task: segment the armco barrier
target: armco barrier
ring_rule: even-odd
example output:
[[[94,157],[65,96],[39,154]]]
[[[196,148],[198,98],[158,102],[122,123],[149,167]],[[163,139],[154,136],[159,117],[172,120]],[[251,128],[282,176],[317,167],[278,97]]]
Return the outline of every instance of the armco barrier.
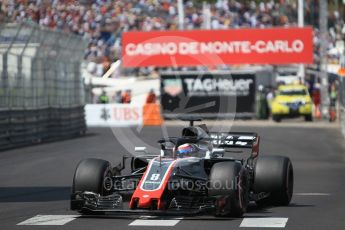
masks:
[[[0,109],[0,147],[1,147],[5,148],[10,146],[9,134],[10,128],[10,123],[8,113],[8,111],[1,111]]]
[[[340,114],[340,122],[343,136],[345,137],[345,108],[341,106],[340,111],[341,109]]]
[[[340,121],[342,132],[345,139],[345,75],[341,75],[339,79],[339,96],[340,105],[339,107],[340,111],[339,113],[340,117]]]
[[[78,136],[84,134],[86,130],[84,111],[84,107],[75,107],[73,108],[55,108],[32,110],[22,110],[0,111],[0,150],[5,149],[29,145],[35,143],[45,142],[49,141],[65,139]]]

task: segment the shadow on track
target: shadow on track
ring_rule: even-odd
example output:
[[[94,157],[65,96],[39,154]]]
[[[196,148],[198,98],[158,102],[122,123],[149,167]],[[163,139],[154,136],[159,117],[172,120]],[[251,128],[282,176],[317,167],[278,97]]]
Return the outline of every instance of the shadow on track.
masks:
[[[291,207],[292,208],[298,207],[296,208],[311,207],[315,207],[315,205],[309,204],[302,204],[290,203],[289,206],[285,206],[289,208]]]
[[[88,133],[72,136],[66,137],[64,138],[48,140],[45,140],[41,142],[21,144],[16,144],[16,146],[11,146],[7,148],[2,148],[0,151],[0,155],[2,152],[11,151],[15,151],[19,149],[29,148],[32,147],[39,146],[43,146],[51,144],[64,142],[66,141],[70,141],[87,138],[91,138],[95,136],[96,136],[100,135],[94,132],[90,133],[86,132]]]
[[[69,200],[71,192],[71,187],[64,187],[53,186],[49,187],[0,187],[0,203],[11,202],[43,202],[54,201]]]

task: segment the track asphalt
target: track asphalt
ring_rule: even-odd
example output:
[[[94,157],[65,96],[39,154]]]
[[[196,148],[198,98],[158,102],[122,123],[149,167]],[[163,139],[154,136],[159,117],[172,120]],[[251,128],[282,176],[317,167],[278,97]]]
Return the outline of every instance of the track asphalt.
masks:
[[[196,229],[200,230],[207,229],[244,229],[249,227],[253,229],[269,227],[290,229],[339,230],[345,229],[345,141],[336,125],[310,123],[310,125],[297,121],[292,125],[284,125],[261,122],[257,123],[236,122],[230,131],[254,131],[259,133],[261,137],[261,149],[260,154],[265,155],[276,154],[289,156],[293,163],[295,178],[294,196],[290,206],[260,209],[253,205],[249,208],[249,212],[242,218],[234,219],[217,219],[213,217],[177,218],[138,217],[134,218],[129,217],[115,218],[110,216],[100,217],[81,217],[75,212],[69,210],[69,197],[74,171],[77,164],[83,158],[94,157],[108,160],[114,165],[120,162],[122,156],[132,150],[131,142],[151,145],[150,149],[157,146],[156,142],[165,132],[174,137],[179,135],[180,129],[176,124],[170,124],[163,131],[160,127],[130,128],[117,128],[113,130],[109,128],[90,128],[86,136],[70,140],[39,145],[0,152],[0,229],[72,229],[76,230],[93,229],[99,230],[106,229]]]

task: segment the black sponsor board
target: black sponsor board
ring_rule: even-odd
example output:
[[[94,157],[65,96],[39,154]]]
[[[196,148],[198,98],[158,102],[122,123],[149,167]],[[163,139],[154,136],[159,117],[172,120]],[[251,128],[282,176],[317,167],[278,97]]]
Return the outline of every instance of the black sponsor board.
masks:
[[[222,72],[218,73],[206,72],[169,72],[161,74],[161,104],[164,118],[175,118],[190,115],[195,115],[207,118],[220,118],[245,117],[253,117],[255,113],[255,73],[248,73],[244,72],[238,73]]]

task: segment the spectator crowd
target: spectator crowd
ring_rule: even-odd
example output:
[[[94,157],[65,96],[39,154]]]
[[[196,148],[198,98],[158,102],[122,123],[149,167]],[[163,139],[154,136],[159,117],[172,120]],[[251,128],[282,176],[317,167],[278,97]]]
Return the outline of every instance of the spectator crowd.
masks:
[[[90,72],[101,77],[109,68],[111,64],[121,57],[121,33],[125,31],[138,30],[142,31],[161,30],[178,30],[178,13],[177,0],[126,0],[120,1],[104,0],[3,0],[0,3],[0,20],[10,22],[31,21],[41,26],[76,34],[90,41],[84,57],[89,63],[87,67]],[[272,0],[260,1],[218,0],[210,4],[210,23],[211,29],[223,29],[244,27],[261,28],[280,26],[297,26],[297,0]],[[184,12],[185,16],[184,29],[194,29],[203,28],[205,22],[202,1],[186,0],[184,4]],[[329,49],[334,48],[337,41],[345,39],[345,26],[338,10],[335,10],[329,14]],[[318,0],[306,0],[304,7],[306,24],[318,28]],[[316,28],[314,42],[316,53],[319,46],[319,33]]]

